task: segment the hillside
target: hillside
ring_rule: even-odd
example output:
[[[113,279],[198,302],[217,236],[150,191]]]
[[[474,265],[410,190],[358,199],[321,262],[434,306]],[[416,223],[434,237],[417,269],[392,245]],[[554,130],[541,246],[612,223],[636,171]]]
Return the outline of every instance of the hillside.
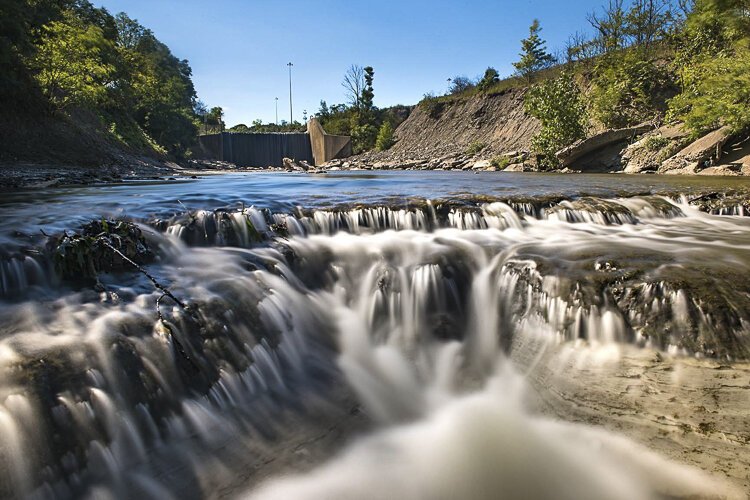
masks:
[[[352,162],[365,164],[380,163],[388,164],[422,162],[446,162],[444,167],[457,167],[475,157],[488,158],[514,151],[528,151],[532,137],[540,130],[538,121],[524,112],[523,103],[524,90],[512,89],[501,93],[487,94],[478,93],[473,95],[441,98],[424,101],[414,108],[410,115],[395,131],[396,144],[385,152],[369,152],[354,158]]]

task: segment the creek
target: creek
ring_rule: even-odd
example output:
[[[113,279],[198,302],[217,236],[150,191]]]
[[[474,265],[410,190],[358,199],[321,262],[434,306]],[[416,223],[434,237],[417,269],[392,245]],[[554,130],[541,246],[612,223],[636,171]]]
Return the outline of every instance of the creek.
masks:
[[[60,188],[1,194],[0,244],[0,496],[11,498],[215,498],[246,495],[256,498],[499,498],[642,499],[720,494],[721,485],[619,435],[592,426],[568,423],[537,414],[527,403],[530,391],[524,375],[548,346],[568,345],[583,352],[615,357],[621,347],[657,350],[667,356],[716,359],[727,364],[750,355],[750,223],[742,197],[750,182],[735,179],[727,196],[727,179],[441,172],[349,172],[314,176],[282,174],[230,174],[199,179]],[[106,218],[136,223],[152,257],[141,268],[180,302],[169,299],[134,265],[99,274],[96,280],[64,275],[49,246],[49,236],[79,231],[82,224]],[[325,447],[303,445],[330,433]],[[525,365],[514,353],[524,350]]]

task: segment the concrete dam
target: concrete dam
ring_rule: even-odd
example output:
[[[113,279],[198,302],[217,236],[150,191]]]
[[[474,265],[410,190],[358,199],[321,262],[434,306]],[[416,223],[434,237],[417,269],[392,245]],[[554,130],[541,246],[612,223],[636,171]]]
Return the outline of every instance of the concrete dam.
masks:
[[[306,133],[239,133],[225,132],[199,136],[199,144],[206,155],[213,159],[230,162],[240,166],[251,167],[283,166],[283,158],[290,158],[298,161],[302,160],[318,165],[335,158],[351,157],[352,151],[351,138],[347,136],[330,135],[326,133],[317,119],[313,118],[308,123]]]

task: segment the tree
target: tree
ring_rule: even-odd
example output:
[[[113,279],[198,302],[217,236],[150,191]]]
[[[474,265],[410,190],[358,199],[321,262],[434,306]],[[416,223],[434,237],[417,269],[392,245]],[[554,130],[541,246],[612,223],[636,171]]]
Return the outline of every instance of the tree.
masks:
[[[608,6],[604,8],[603,14],[599,15],[595,12],[589,14],[587,17],[588,22],[596,31],[595,43],[599,46],[600,53],[607,53],[624,47],[626,39],[626,12],[623,5],[624,0],[609,0]]]
[[[105,84],[115,68],[103,61],[100,56],[109,42],[104,37],[101,29],[95,26],[87,26],[69,12],[62,20],[51,22],[43,27],[43,32],[38,49],[31,63],[35,71],[35,77],[45,95],[56,108],[63,109],[73,104],[95,104],[106,96]]]
[[[212,107],[208,112],[206,116],[205,122],[208,128],[209,128],[214,132],[221,132],[225,129],[225,124],[223,120],[224,113],[222,107]]]
[[[675,84],[668,68],[649,52],[646,47],[637,46],[618,53],[612,53],[601,56],[594,69],[591,88],[588,96],[593,117],[606,127],[617,128],[628,126],[654,119],[666,112],[665,97],[674,91]]]
[[[468,90],[474,87],[474,83],[468,77],[464,76],[457,76],[452,78],[448,92],[450,95],[454,95],[459,94]]]
[[[389,149],[394,143],[394,131],[390,121],[386,120],[381,126],[376,140],[376,147],[379,151],[383,151]]]
[[[374,69],[370,66],[364,67],[364,80],[365,84],[361,94],[360,109],[366,112],[372,111],[374,107],[374,91],[373,87],[374,73]]]
[[[587,124],[586,109],[580,90],[569,71],[565,71],[558,78],[547,80],[532,87],[525,96],[525,111],[541,121],[541,132],[532,139],[532,147],[538,156],[541,167],[552,168],[558,165],[555,155],[557,151],[574,142],[585,137]]]
[[[534,19],[529,29],[529,37],[521,41],[522,52],[519,54],[522,58],[518,62],[513,64],[519,74],[525,78],[530,83],[533,77],[536,72],[549,66],[554,63],[554,59],[546,50],[546,42],[540,38],[541,27],[538,20]]]
[[[352,64],[345,74],[341,85],[344,87],[347,98],[351,106],[355,108],[359,108],[362,100],[362,96],[365,86],[365,72],[363,66]]]
[[[625,18],[626,23],[625,32],[630,38],[632,43],[639,46],[649,47],[657,40],[663,37],[667,32],[669,24],[673,18],[670,7],[669,0],[634,0],[632,5]]]
[[[499,75],[497,71],[492,67],[488,67],[485,71],[483,76],[476,85],[479,90],[485,91],[487,90],[499,81]]]
[[[694,9],[687,17],[683,33],[678,38],[679,50],[675,65],[680,76],[681,92],[670,101],[670,113],[672,117],[684,120],[689,128],[696,134],[727,124],[737,132],[750,127],[750,112],[747,104],[750,100],[750,0],[696,0]]]
[[[351,133],[354,152],[360,152],[372,149],[375,145],[378,132],[378,128],[375,123],[374,90],[373,86],[374,74],[374,69],[369,66],[362,68],[363,82],[361,89],[358,106],[354,107],[354,112],[351,118]]]

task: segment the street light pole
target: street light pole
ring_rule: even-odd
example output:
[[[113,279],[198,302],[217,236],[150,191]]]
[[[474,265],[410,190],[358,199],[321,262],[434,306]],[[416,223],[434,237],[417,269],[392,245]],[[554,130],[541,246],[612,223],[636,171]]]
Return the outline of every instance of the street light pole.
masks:
[[[292,69],[293,63],[289,62],[287,65],[289,68],[289,84],[290,106],[290,125],[293,124],[293,117],[292,96]]]
[[[278,127],[278,97],[275,97],[275,117],[276,115],[275,123]]]

